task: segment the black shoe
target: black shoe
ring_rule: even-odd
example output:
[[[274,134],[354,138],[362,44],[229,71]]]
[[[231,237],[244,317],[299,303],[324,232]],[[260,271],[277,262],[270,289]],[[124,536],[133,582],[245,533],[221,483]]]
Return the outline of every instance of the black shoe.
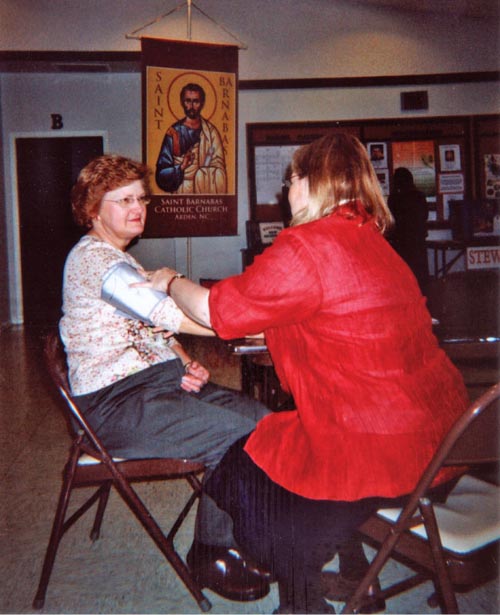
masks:
[[[356,579],[351,579],[343,576],[339,573],[324,571],[322,575],[323,594],[326,599],[334,601],[347,602],[355,592],[361,582],[362,578]],[[378,580],[369,587],[369,593],[374,595],[373,600],[368,595],[366,600],[360,608],[360,612],[367,614],[380,612],[385,610],[386,606],[385,600],[376,597],[381,590]]]
[[[244,558],[237,549],[225,547],[209,546],[194,542],[187,556],[187,563],[196,582],[203,588],[207,588],[227,599],[235,601],[254,601],[264,597],[270,592],[269,580],[260,574],[254,566],[248,566]]]
[[[240,556],[244,559],[246,566],[250,571],[264,578],[269,582],[273,582],[275,580],[270,570],[265,567],[261,564],[254,560],[253,558],[246,554],[243,555],[241,552],[238,552]]]

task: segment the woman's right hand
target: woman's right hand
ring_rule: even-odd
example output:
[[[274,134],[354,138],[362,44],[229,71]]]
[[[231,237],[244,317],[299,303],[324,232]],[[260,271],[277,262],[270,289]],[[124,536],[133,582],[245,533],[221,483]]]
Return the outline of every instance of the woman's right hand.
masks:
[[[147,272],[148,281],[141,282],[130,285],[136,287],[140,287],[151,288],[160,291],[165,292],[171,279],[176,275],[177,275],[177,271],[174,270],[167,267],[164,267],[157,270],[151,272]]]

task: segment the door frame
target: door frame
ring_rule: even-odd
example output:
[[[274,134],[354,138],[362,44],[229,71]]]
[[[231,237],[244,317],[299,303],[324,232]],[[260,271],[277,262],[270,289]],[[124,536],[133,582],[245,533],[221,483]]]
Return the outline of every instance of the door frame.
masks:
[[[13,132],[9,134],[9,169],[11,188],[10,199],[6,194],[6,232],[10,314],[10,322],[15,325],[22,325],[24,321],[23,306],[23,298],[21,260],[21,241],[18,184],[16,140],[24,138],[37,138],[41,139],[54,138],[102,137],[104,153],[109,151],[109,138],[108,131],[66,131],[48,132],[43,131],[31,132]]]

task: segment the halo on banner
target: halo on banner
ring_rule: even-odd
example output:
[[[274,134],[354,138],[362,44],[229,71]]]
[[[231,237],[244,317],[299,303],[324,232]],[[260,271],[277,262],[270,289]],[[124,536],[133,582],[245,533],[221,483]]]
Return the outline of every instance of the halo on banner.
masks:
[[[212,83],[203,73],[193,72],[192,71],[183,73],[176,77],[171,83],[167,92],[167,103],[171,114],[178,120],[184,118],[185,114],[180,99],[180,94],[184,86],[190,83],[195,83],[204,89],[205,95],[205,104],[202,111],[202,116],[206,119],[210,120],[214,114],[217,107],[217,93]]]

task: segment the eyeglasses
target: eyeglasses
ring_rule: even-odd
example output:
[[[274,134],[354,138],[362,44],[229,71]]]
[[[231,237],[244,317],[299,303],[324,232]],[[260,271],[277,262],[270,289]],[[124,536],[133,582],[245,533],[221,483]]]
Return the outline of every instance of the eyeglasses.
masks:
[[[292,178],[296,177],[300,177],[299,176],[298,174],[292,174],[289,178],[284,180],[282,186],[288,189],[290,189],[292,185]]]
[[[145,194],[141,196],[127,196],[120,199],[104,199],[105,201],[109,201],[117,203],[121,207],[125,208],[131,207],[136,201],[142,206],[147,206],[151,202],[151,198]]]

